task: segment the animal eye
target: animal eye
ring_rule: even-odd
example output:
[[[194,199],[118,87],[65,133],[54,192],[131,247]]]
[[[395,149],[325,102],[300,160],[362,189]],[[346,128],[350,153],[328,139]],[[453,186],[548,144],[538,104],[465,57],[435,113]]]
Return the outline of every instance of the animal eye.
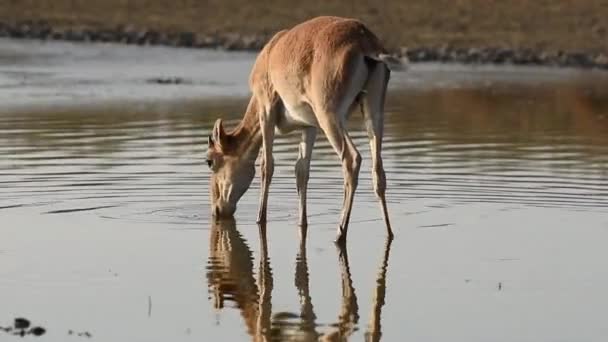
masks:
[[[209,168],[211,168],[213,165],[213,160],[209,159],[206,160],[206,161]]]

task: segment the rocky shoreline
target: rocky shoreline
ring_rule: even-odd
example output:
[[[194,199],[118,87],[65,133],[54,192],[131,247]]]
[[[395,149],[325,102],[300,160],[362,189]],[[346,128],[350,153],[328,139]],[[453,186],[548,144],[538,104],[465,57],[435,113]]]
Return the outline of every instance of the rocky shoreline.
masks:
[[[269,39],[270,35],[254,34],[236,34],[232,33],[203,35],[192,32],[174,32],[170,33],[147,29],[136,28],[131,26],[120,26],[113,28],[94,29],[85,27],[79,28],[56,28],[44,21],[23,21],[14,23],[0,22],[0,37],[19,39],[55,40],[78,42],[107,42],[140,45],[154,45],[195,48],[209,48],[222,49],[230,51],[259,51]],[[412,62],[439,62],[443,63],[533,65],[542,66],[567,67],[608,70],[608,56],[604,53],[590,53],[579,51],[545,51],[525,48],[521,49],[494,47],[478,47],[464,48],[445,46],[439,47],[404,47],[392,52],[399,57],[406,57]]]

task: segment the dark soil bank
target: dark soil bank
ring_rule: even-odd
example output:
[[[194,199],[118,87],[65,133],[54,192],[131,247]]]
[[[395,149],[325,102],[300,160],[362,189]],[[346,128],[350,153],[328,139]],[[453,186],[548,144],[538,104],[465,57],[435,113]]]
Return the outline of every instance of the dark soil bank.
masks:
[[[274,32],[318,15],[339,15],[361,19],[384,40],[388,48],[396,54],[407,55],[412,62],[426,61],[567,66],[608,69],[608,0],[527,0],[509,1],[487,0],[429,0],[425,1],[403,0],[390,0],[379,2],[364,0],[338,1],[334,0],[299,2],[272,0],[254,3],[243,0],[210,0],[206,1],[186,0],[108,0],[95,2],[82,0],[8,0],[7,4],[0,6],[0,36],[18,38],[53,39],[74,41],[111,42],[189,47],[220,48],[231,50],[259,50]]]
[[[0,37],[39,39],[44,40],[62,40],[80,42],[111,42],[144,45],[159,45],[198,48],[220,48],[228,50],[246,50],[257,51],[268,41],[269,35],[218,34],[210,35],[202,35],[191,32],[167,33],[154,30],[139,30],[128,27],[120,27],[112,29],[92,29],[88,28],[80,29],[55,29],[46,22],[40,21],[26,21],[15,24],[0,22]],[[467,48],[444,45],[439,47],[404,47],[392,50],[396,55],[405,56],[412,62],[455,62],[467,64],[501,64],[561,66],[604,69],[608,70],[608,57],[602,53],[571,52],[557,51],[550,52],[541,50],[491,47],[475,47]]]

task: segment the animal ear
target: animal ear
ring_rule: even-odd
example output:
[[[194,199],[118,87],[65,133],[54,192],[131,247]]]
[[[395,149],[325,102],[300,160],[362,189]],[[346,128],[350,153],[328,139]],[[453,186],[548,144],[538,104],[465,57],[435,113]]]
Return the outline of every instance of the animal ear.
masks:
[[[214,125],[212,135],[210,138],[211,142],[216,144],[221,148],[226,137],[226,133],[223,126],[222,119],[217,119]]]
[[[214,142],[212,137],[210,134],[208,137],[208,147],[210,148],[214,146]]]

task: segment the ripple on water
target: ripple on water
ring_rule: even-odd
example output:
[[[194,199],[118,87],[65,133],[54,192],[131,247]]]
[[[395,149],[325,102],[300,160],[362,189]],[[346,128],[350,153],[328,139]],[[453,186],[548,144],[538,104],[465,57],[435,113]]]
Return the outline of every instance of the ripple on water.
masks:
[[[604,213],[608,207],[608,126],[603,118],[608,109],[608,96],[597,97],[573,86],[567,86],[558,96],[552,88],[518,88],[506,93],[494,93],[484,89],[436,89],[392,94],[389,99],[383,154],[388,176],[388,198],[395,216],[415,211],[408,207],[420,199],[431,200],[429,204],[443,207],[492,203],[505,208],[548,207]],[[120,220],[177,224],[190,227],[206,227],[208,222],[208,174],[204,166],[205,138],[213,124],[217,108],[203,103],[170,106],[162,115],[128,107],[8,113],[0,115],[0,211],[23,207],[37,207],[41,214],[66,214],[80,212]],[[321,136],[314,149],[309,195],[310,222],[333,225],[337,220],[343,191],[342,175],[335,152]],[[297,197],[293,175],[293,164],[297,154],[298,133],[278,138],[274,148],[276,168],[272,186],[270,212],[274,221],[296,221]],[[355,129],[351,135],[362,153],[363,161],[356,201],[358,211],[352,220],[362,222],[379,220],[376,200],[372,188],[367,137],[355,115],[349,126]],[[253,219],[257,214],[257,179],[239,205],[238,216]],[[227,102],[225,112],[237,112],[242,103]],[[227,118],[228,123],[235,123],[236,116]]]

